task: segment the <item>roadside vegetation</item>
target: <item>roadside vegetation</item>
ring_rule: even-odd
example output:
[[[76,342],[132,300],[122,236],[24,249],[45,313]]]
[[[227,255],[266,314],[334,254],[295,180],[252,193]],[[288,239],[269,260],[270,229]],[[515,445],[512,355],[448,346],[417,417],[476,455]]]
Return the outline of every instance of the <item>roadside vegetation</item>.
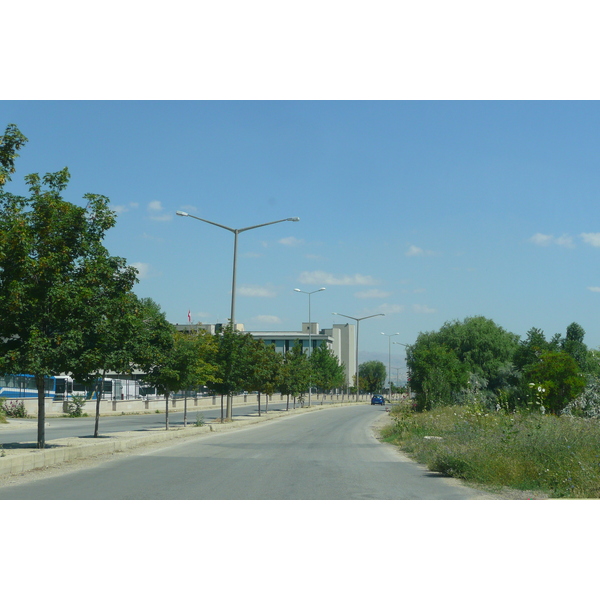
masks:
[[[599,498],[600,494],[600,366],[598,351],[588,349],[584,342],[585,330],[577,323],[570,324],[564,337],[557,333],[548,341],[541,330],[532,327],[523,341],[482,316],[446,323],[439,331],[420,334],[408,351],[411,397],[392,409],[393,425],[382,431],[385,441],[395,444],[431,470],[477,484],[543,492],[555,498]]]

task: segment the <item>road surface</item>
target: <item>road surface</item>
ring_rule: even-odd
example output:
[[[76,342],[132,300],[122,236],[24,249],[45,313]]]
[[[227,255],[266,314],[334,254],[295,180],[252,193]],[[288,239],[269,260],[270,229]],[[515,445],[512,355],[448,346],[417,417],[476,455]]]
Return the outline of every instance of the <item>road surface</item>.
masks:
[[[450,479],[434,475],[407,459],[393,447],[379,442],[374,435],[373,425],[386,409],[378,406],[355,405],[299,414],[239,430],[202,436],[165,447],[110,460],[94,467],[24,483],[0,487],[0,499],[96,499],[100,500],[183,499],[227,499],[318,500],[411,499],[463,499],[480,498],[486,496]]]

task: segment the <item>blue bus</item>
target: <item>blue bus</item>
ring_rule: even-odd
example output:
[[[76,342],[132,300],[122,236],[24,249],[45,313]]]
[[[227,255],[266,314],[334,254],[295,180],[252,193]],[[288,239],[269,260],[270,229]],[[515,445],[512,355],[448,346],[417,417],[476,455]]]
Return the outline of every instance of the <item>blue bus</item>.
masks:
[[[34,375],[17,374],[19,375],[8,375],[0,376],[0,398],[10,399],[37,398],[37,390]],[[53,376],[44,378],[45,396],[57,400],[65,400],[71,397],[73,390],[73,379],[68,376]]]

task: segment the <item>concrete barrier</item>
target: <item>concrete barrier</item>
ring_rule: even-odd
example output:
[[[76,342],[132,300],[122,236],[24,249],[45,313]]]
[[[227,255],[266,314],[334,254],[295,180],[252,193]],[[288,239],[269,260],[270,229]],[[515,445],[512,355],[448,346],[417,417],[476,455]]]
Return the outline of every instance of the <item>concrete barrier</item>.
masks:
[[[100,407],[100,415],[108,415],[118,413],[151,413],[165,411],[165,399],[161,396],[147,396],[145,397],[101,400]],[[187,410],[195,410],[221,407],[221,396],[200,396],[195,398],[187,398]],[[313,394],[312,399],[312,404],[356,402],[355,396],[346,394]],[[45,402],[45,413],[47,417],[68,414],[68,402],[47,398]],[[38,416],[38,403],[37,398],[7,398],[6,401],[22,400],[28,416]],[[233,396],[233,405],[235,406],[250,402],[256,403],[257,399],[256,394],[242,395]],[[169,400],[169,409],[184,410],[185,398],[178,397]],[[95,415],[96,407],[96,400],[90,400],[84,404],[82,410],[90,416]],[[286,402],[287,397],[280,394],[274,394],[268,402]],[[261,406],[264,407],[266,402],[266,396],[261,394]],[[367,399],[367,395],[361,395],[360,400],[363,401]],[[223,406],[226,407],[227,398],[223,398]],[[290,405],[294,402],[290,399]]]

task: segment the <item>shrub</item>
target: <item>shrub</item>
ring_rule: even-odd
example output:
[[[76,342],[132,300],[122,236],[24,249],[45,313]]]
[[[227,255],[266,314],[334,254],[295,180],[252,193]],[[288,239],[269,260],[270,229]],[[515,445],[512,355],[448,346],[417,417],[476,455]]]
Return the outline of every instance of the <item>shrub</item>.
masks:
[[[18,418],[25,418],[28,416],[27,411],[22,400],[17,400],[13,401],[10,401],[3,405],[2,409],[7,417]]]
[[[67,402],[67,411],[70,417],[74,418],[83,416],[83,407],[86,401],[83,396],[76,396],[74,395],[71,401]]]

